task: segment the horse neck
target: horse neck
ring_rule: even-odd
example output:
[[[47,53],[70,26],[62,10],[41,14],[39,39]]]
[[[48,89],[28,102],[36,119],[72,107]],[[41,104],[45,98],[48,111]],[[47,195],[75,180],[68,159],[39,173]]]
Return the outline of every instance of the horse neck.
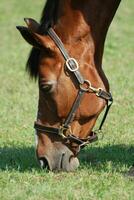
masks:
[[[76,38],[80,38],[90,33],[90,28],[86,21],[85,20],[83,14],[80,10],[77,10],[73,9],[72,5],[71,0],[61,0],[59,1],[59,5],[58,18],[57,23],[55,26],[56,31],[57,31],[59,36],[65,44],[66,43],[72,43],[78,39]]]
[[[102,63],[102,59],[106,35],[111,22],[118,7],[121,0],[103,0],[103,4],[100,0],[93,0],[95,1],[89,0],[59,0],[59,8],[58,13],[59,13],[57,22],[56,26],[55,26],[58,33],[64,43],[72,43],[76,40],[81,38],[88,34],[89,35],[90,43],[93,43],[95,49],[94,52],[94,56],[95,64],[97,68],[101,68]]]

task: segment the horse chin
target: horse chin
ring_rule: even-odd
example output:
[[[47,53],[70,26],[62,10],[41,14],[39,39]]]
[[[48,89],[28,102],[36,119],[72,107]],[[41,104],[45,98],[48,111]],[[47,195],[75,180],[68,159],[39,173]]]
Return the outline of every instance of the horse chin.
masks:
[[[62,171],[69,172],[74,171],[78,168],[79,164],[79,162],[78,158],[74,156],[73,152],[64,145],[62,145],[62,148],[58,149],[58,152],[57,149],[54,149],[53,154],[52,151],[50,155],[50,153],[46,154],[42,157],[39,158],[39,162],[41,167],[47,169],[51,171]]]

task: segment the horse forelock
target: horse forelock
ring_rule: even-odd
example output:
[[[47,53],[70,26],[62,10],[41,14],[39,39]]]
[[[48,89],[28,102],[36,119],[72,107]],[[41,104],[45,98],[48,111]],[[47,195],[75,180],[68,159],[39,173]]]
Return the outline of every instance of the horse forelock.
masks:
[[[28,72],[31,78],[35,78],[35,81],[37,79],[38,75],[38,63],[39,61],[40,49],[34,48],[32,48],[29,55],[26,65],[26,69]]]
[[[45,33],[49,26],[53,26],[56,22],[57,18],[57,13],[59,0],[47,0],[47,1],[43,9],[40,22],[40,33],[45,34]],[[33,47],[30,52],[26,65],[26,69],[29,73],[31,78],[33,78],[37,79],[38,75],[38,66],[40,51],[41,50]]]

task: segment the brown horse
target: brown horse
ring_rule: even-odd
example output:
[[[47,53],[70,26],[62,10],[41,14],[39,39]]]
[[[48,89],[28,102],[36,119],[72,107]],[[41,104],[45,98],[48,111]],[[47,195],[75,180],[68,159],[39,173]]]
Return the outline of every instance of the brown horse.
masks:
[[[77,157],[80,147],[84,146],[97,138],[95,134],[92,130],[99,115],[105,106],[112,97],[110,95],[108,81],[102,69],[102,59],[106,35],[109,27],[121,0],[94,0],[48,0],[44,8],[40,24],[30,18],[25,18],[25,20],[27,27],[18,26],[17,28],[26,41],[33,46],[27,64],[27,69],[29,70],[31,77],[38,78],[39,84],[39,98],[37,120],[35,124],[37,140],[37,148],[36,150],[38,159],[42,167],[46,167],[51,170],[56,170],[71,171],[76,169],[79,164]]]

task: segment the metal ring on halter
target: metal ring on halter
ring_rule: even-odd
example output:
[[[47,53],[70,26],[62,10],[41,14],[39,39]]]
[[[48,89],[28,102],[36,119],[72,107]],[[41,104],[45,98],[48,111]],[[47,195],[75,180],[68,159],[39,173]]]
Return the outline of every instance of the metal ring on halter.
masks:
[[[68,69],[72,72],[74,72],[78,70],[79,69],[79,65],[77,61],[73,58],[68,58],[66,61],[66,65]],[[71,68],[69,62],[70,62],[73,61],[76,67],[73,69]]]
[[[80,85],[80,89],[85,92],[89,91],[89,90],[91,87],[91,82],[88,80],[84,80],[84,83]],[[85,87],[84,88],[84,86],[85,86]]]

